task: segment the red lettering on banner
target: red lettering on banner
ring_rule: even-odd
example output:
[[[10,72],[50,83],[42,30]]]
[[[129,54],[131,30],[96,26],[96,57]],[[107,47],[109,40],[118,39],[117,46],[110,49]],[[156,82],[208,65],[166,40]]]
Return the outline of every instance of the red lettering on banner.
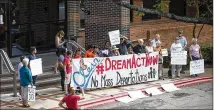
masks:
[[[140,67],[141,65],[140,60],[139,62],[140,58],[137,58],[136,63],[137,67]]]
[[[107,71],[111,69],[111,61],[110,58],[106,58],[106,60],[105,60],[105,71]],[[108,67],[108,66],[110,66]],[[109,64],[109,65],[108,64]]]
[[[127,69],[130,68],[132,68],[131,61],[131,59],[127,59]]]
[[[127,69],[127,65],[126,60],[123,60],[122,67],[123,70],[124,68]]]
[[[149,54],[146,54],[146,66],[145,64],[146,67],[151,65],[152,63],[152,55],[150,58]]]
[[[117,60],[117,69],[124,69],[120,66],[122,66],[122,60]]]
[[[153,65],[158,64],[159,55],[155,55],[157,56],[153,56]]]
[[[117,70],[116,67],[117,60],[116,62],[116,60],[112,60],[112,70]]]
[[[134,53],[133,55],[132,60],[132,68],[136,68],[135,57]]]
[[[144,67],[145,63],[145,57],[141,57],[142,61],[142,64]]]

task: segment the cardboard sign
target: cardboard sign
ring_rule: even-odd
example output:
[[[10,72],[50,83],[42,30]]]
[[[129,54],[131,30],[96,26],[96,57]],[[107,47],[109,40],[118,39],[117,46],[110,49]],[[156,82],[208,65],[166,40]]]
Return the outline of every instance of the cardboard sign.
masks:
[[[162,53],[162,56],[168,56],[168,50],[166,49],[161,49]]]
[[[35,86],[31,87],[33,86],[28,86],[28,101],[35,101],[36,86],[35,88]]]
[[[38,75],[43,73],[42,66],[42,60],[40,57],[39,59],[31,60],[30,62],[30,66],[32,74],[32,76]]]
[[[199,60],[191,61],[190,62],[190,75],[197,74],[204,73],[204,59]]]
[[[153,52],[155,53],[150,53],[149,55],[143,54],[138,54],[140,55],[135,54],[125,55],[121,56],[107,57],[83,58],[82,60],[80,59],[73,59],[72,62],[72,75],[71,82],[75,87],[88,88],[100,88],[107,87],[120,86],[134,84],[151,81],[158,80],[158,61],[159,57],[158,52]]]
[[[120,31],[118,30],[114,31],[109,32],[109,37],[111,44],[111,45],[115,45],[120,44]]]
[[[174,65],[186,65],[187,63],[187,51],[182,51],[180,52],[171,52],[171,64]]]
[[[164,84],[160,86],[165,90],[165,91],[170,92],[178,90],[180,90],[180,89],[176,87],[173,83],[168,83],[170,84]]]

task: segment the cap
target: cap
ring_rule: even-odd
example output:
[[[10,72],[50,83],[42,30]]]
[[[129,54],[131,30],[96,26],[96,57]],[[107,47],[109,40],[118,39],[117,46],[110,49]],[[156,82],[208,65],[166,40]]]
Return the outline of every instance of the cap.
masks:
[[[112,50],[117,50],[120,49],[115,46],[112,46]]]

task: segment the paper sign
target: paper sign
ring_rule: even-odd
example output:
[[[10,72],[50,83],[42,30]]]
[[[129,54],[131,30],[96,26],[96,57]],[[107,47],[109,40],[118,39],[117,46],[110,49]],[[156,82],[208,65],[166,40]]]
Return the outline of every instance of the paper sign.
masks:
[[[161,49],[162,53],[162,56],[168,56],[168,50],[166,49]]]
[[[42,66],[42,60],[40,57],[39,59],[31,60],[30,62],[30,66],[32,74],[32,76],[38,75],[43,73]]]
[[[113,31],[109,32],[109,40],[110,38],[111,45],[115,45],[120,44],[120,34],[119,30],[115,30],[117,31]]]
[[[164,84],[160,86],[165,90],[165,91],[170,92],[178,90],[180,90],[180,89],[176,87],[173,83],[168,83],[170,84]]]
[[[186,65],[187,63],[187,51],[182,51],[180,52],[171,52],[171,64],[174,65]]]
[[[131,98],[136,99],[147,97],[149,97],[144,94],[139,90],[137,91],[129,91],[128,93]]]
[[[35,86],[31,87],[33,86],[28,86],[28,101],[35,101],[35,97],[36,87]]]
[[[190,64],[190,75],[197,74],[204,73],[204,59],[200,60],[191,61]]]
[[[146,93],[150,94],[155,95],[163,94],[164,93],[159,90],[158,89],[157,87],[153,87],[151,88],[145,89]]]
[[[117,98],[116,100],[120,102],[127,103],[131,102],[132,101],[137,100],[133,98],[128,97],[130,96],[124,96],[126,97]]]

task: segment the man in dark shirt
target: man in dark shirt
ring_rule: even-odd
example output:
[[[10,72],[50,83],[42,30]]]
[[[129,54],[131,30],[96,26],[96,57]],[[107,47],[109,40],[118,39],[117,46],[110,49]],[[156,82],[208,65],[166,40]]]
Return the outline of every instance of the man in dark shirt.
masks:
[[[119,48],[120,55],[127,55],[128,54],[127,43],[128,38],[126,37],[121,37],[120,40],[120,44],[119,44],[115,47]]]
[[[138,41],[138,45],[136,45],[133,49],[133,50],[135,54],[146,53],[146,50],[144,45],[142,44],[144,43],[143,39],[139,39]]]

